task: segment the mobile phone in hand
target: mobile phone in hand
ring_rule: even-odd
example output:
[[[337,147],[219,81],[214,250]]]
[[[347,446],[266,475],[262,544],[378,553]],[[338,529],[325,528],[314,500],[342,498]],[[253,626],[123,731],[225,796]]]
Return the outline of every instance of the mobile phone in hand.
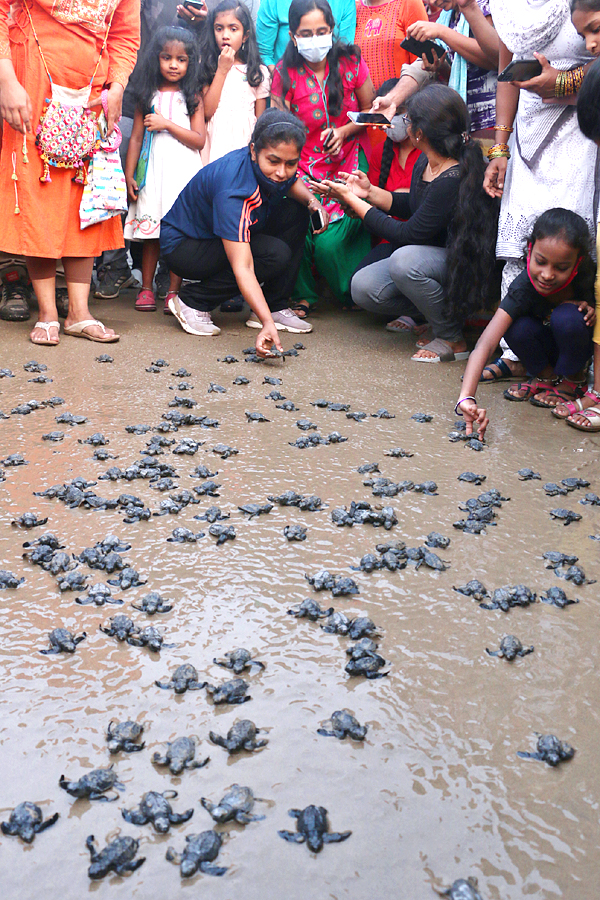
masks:
[[[391,123],[383,114],[379,113],[351,112],[347,112],[347,116],[352,122],[359,125],[372,126],[387,128],[391,127]]]
[[[419,41],[411,37],[407,37],[401,42],[400,46],[408,52],[421,58],[425,55],[429,63],[433,66],[436,56],[439,60],[443,55],[445,51],[443,47],[438,43],[431,40]]]
[[[201,13],[205,5],[204,0],[183,0],[182,5],[194,15],[200,16]],[[177,18],[184,22],[188,22],[187,18],[179,14],[178,14]]]
[[[518,59],[512,60],[498,76],[498,81],[506,82],[519,81],[527,81],[542,74],[542,65],[537,59]]]
[[[310,222],[312,232],[320,231],[324,227],[325,223],[323,212],[322,208],[317,208],[311,213],[310,218]]]

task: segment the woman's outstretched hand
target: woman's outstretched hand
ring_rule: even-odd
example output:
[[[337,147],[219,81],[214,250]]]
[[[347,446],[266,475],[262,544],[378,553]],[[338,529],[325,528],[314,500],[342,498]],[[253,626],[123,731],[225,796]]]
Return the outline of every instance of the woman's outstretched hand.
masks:
[[[271,349],[273,345],[281,352],[283,352],[283,348],[280,341],[277,329],[273,321],[264,324],[257,336],[256,341],[256,347],[257,355],[263,358],[268,357],[271,353]]]
[[[487,428],[489,424],[489,419],[486,413],[486,409],[479,408],[476,402],[470,399],[466,399],[459,405],[459,410],[464,416],[466,424],[466,435],[472,435],[474,430],[474,425],[480,439],[483,440]]]

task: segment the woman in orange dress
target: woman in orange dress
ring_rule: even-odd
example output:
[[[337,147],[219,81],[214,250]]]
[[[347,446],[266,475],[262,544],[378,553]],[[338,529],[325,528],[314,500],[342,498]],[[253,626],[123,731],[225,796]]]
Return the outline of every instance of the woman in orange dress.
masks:
[[[56,260],[63,259],[69,299],[69,312],[65,322],[65,333],[101,342],[117,341],[119,336],[89,315],[88,300],[93,261],[101,252],[124,246],[120,215],[81,230],[78,212],[84,186],[73,181],[75,170],[50,166],[51,181],[41,181],[43,166],[35,144],[36,129],[51,89],[42,54],[54,84],[78,90],[88,85],[100,57],[92,85],[89,105],[98,110],[101,91],[108,88],[108,134],[120,116],[122,95],[134,65],[139,44],[140,0],[16,0],[0,0],[0,114],[4,120],[0,161],[0,250],[26,257],[27,267],[39,303],[39,319],[29,336],[34,344],[59,344],[59,326],[55,301]],[[31,22],[38,38],[41,52],[36,42]],[[106,47],[100,55],[108,31]]]

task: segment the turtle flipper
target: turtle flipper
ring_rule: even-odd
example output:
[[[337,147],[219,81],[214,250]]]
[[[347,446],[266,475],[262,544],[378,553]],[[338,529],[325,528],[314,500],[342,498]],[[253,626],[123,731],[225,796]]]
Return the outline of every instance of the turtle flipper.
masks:
[[[317,728],[317,734],[324,736],[330,736],[337,737],[337,734],[333,731],[329,731],[323,728],[319,728],[318,730]]]
[[[264,820],[266,817],[263,815],[255,815],[238,811],[235,815],[235,820],[240,824],[244,825],[254,821]]]
[[[41,822],[37,829],[38,833],[43,831],[54,824],[59,819],[59,813],[55,813],[47,819],[45,821]]]
[[[498,650],[491,650],[488,648],[486,648],[486,653],[491,656],[496,657],[502,656],[503,655],[502,651]]]
[[[517,751],[517,756],[524,759],[533,759],[540,760],[542,757],[537,753],[533,753],[525,751]]]
[[[14,835],[17,833],[15,827],[8,822],[0,822],[0,828],[3,834],[8,835]]]
[[[145,861],[145,857],[143,857],[138,859],[125,862],[115,867],[116,874],[123,875],[128,872],[132,872],[139,868]]]
[[[181,813],[170,813],[169,818],[170,823],[175,825],[185,823],[192,817],[194,812],[193,807]]]
[[[297,832],[291,832],[284,830],[279,830],[278,835],[288,842],[304,843],[306,839],[304,835]]]
[[[155,685],[162,689],[172,689],[173,687],[173,683],[172,681],[165,683],[155,680]]]
[[[525,648],[518,652],[518,656],[522,657],[531,653],[534,652],[534,647],[532,644],[532,646]]]
[[[148,821],[147,817],[138,810],[133,810],[121,809],[122,816],[128,823],[138,825],[145,825]]]
[[[152,757],[152,762],[159,765],[167,765],[169,761],[166,755],[161,756],[157,750]]]
[[[222,737],[211,731],[209,733],[209,740],[213,743],[226,749],[227,749],[227,743],[226,739]]]
[[[219,867],[212,864],[206,861],[202,861],[199,865],[200,870],[205,874],[216,876],[221,876],[225,874],[228,868],[224,867]]]
[[[173,847],[169,847],[166,852],[165,857],[168,861],[172,862],[178,865],[181,863],[181,855],[175,851]]]
[[[342,833],[331,832],[323,834],[322,839],[324,843],[330,843],[341,842],[347,840],[351,836],[352,832],[351,831],[347,831]]]

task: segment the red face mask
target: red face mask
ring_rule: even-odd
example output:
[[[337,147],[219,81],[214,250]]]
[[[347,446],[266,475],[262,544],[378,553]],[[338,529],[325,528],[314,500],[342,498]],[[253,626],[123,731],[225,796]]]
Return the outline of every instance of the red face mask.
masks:
[[[567,281],[559,287],[547,292],[544,296],[550,296],[562,290],[572,283],[578,272],[583,257],[579,256]],[[535,287],[531,278],[530,265],[532,249],[532,244],[528,243],[527,264],[527,272],[532,285]]]

